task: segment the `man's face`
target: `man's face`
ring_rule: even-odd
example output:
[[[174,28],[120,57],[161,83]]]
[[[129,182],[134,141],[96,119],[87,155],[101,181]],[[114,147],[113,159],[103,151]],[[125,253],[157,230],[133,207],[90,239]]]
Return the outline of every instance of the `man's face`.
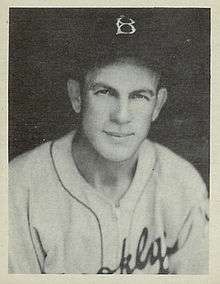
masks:
[[[146,137],[149,131],[152,119],[156,118],[159,112],[158,99],[156,94],[158,81],[157,77],[148,69],[125,63],[115,64],[104,67],[88,75],[87,78],[86,89],[82,99],[82,129],[84,134],[96,152],[106,159],[112,161],[123,161],[128,160],[135,155],[140,145]]]

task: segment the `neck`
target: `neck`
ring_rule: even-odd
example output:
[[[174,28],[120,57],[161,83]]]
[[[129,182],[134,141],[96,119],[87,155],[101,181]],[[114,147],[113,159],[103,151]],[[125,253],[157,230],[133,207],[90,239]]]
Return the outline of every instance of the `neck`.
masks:
[[[101,191],[106,191],[108,196],[118,196],[124,193],[128,188],[132,180],[135,173],[137,161],[137,155],[128,160],[120,162],[111,161],[106,159],[96,152],[96,151],[85,136],[78,133],[76,138],[73,142],[73,157],[77,167],[79,171],[88,183],[93,187]]]

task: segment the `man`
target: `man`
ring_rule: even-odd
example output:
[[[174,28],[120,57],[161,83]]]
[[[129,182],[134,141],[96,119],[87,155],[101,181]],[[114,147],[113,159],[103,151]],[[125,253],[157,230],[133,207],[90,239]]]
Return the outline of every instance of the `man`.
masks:
[[[79,114],[81,119],[78,129],[55,141],[46,143],[39,147],[14,159],[11,163],[9,181],[9,273],[114,273],[129,274],[133,273],[168,274],[199,274],[208,273],[207,192],[203,181],[195,169],[187,162],[166,148],[150,141],[147,137],[152,123],[158,116],[167,99],[167,90],[163,84],[161,74],[151,55],[146,58],[134,55],[121,53],[114,57],[101,56],[83,70],[80,80],[69,79],[67,85],[68,92],[74,111]]]

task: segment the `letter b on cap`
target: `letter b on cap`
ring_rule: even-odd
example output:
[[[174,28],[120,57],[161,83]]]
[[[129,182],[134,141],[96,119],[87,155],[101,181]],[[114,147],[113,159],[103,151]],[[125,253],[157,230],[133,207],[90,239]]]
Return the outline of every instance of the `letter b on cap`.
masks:
[[[117,25],[117,30],[116,35],[121,34],[134,34],[136,30],[135,25],[134,27],[135,21],[133,19],[125,17],[124,15],[123,15],[118,18],[117,17],[116,27]],[[123,17],[124,18],[125,18],[129,21],[127,22],[122,21]]]

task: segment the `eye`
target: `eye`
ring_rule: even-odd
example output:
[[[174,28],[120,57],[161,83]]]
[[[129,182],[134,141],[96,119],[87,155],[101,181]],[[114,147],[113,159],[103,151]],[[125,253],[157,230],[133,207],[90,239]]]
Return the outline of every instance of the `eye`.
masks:
[[[100,89],[96,91],[95,94],[96,95],[109,95],[110,93],[111,92],[107,89]]]
[[[144,95],[140,93],[135,93],[131,95],[130,98],[133,99],[141,100],[145,100],[149,101],[151,99],[146,95]]]

